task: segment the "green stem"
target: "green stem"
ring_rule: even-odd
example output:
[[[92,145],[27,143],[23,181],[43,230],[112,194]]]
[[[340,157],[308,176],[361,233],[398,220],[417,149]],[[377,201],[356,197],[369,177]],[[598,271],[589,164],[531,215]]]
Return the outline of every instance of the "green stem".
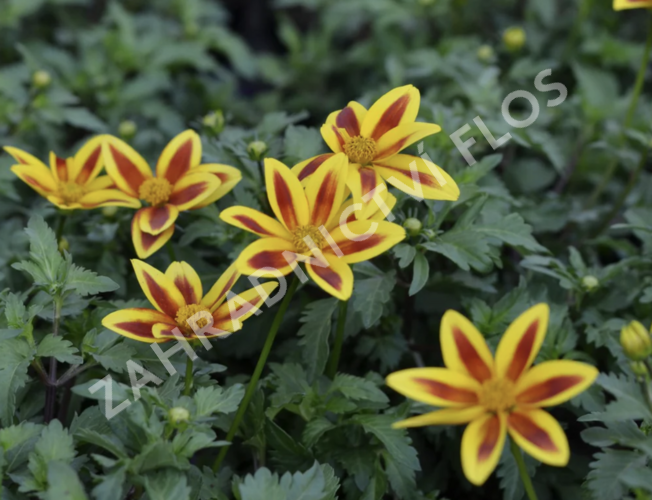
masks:
[[[643,87],[647,67],[652,47],[652,13],[649,19],[647,34],[647,39],[641,64],[637,75],[628,110],[623,123],[623,128],[620,134],[618,144],[619,148],[624,143],[625,137],[625,131],[629,128],[635,112],[637,103]],[[596,187],[589,200],[588,205],[590,208],[595,204],[611,180],[615,172],[618,165],[617,157],[610,163],[600,184]]]
[[[516,462],[518,468],[519,474],[523,483],[527,496],[529,500],[537,500],[537,498],[531,479],[528,474],[523,457],[521,451],[516,443],[510,438],[510,448]]]
[[[169,257],[172,263],[177,261],[176,256],[176,254],[172,245],[172,244],[171,240],[169,240],[166,245]]]
[[[277,312],[269,331],[258,361],[247,388],[243,399],[239,407],[225,440],[231,442],[236,434],[249,404],[255,392],[259,380],[272,347],[273,343],[291,299],[299,284],[299,280],[295,275]],[[229,445],[221,448],[220,452],[213,465],[213,471],[218,471],[230,447]]]
[[[183,395],[189,396],[192,387],[193,377],[193,361],[188,355],[186,365],[185,382]]]
[[[335,341],[331,355],[328,363],[327,372],[327,376],[332,379],[333,379],[336,375],[343,344],[346,319],[347,313],[348,301],[340,301]]]
[[[54,418],[56,402],[57,376],[57,361],[55,357],[51,357],[49,363],[48,380],[48,384],[46,388],[46,396],[44,420],[47,424]],[[53,297],[54,308],[53,329],[53,336],[58,336],[59,332],[59,327],[62,305],[62,301],[59,295]]]
[[[56,232],[56,239],[58,247],[60,245],[63,235],[64,228],[69,214],[65,212],[60,212],[59,214]]]
[[[629,181],[625,189],[621,194],[613,207],[604,219],[596,232],[595,236],[597,237],[608,228],[611,221],[617,216],[624,204],[627,198],[635,186],[641,173],[646,165],[648,158],[649,149],[646,148],[635,170],[631,173]]]

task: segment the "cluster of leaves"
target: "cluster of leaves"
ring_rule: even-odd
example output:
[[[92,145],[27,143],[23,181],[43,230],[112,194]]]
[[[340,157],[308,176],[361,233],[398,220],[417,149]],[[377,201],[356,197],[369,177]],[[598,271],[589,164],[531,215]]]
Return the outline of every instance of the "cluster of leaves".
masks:
[[[318,130],[328,114],[354,99],[366,105],[391,87],[411,83],[422,91],[420,119],[441,124],[444,131],[423,141],[418,148],[454,177],[462,192],[457,202],[418,201],[398,191],[393,215],[399,224],[414,218],[421,224],[405,241],[374,261],[354,265],[355,287],[345,320],[345,344],[337,376],[324,375],[340,308],[309,282],[290,304],[267,368],[222,470],[210,469],[241,400],[275,310],[248,319],[243,330],[198,352],[192,393],[185,396],[182,377],[170,373],[149,346],[119,336],[102,328],[101,319],[116,308],[148,306],[131,270],[130,210],[114,208],[61,214],[12,175],[9,155],[0,156],[0,357],[0,466],[2,499],[281,500],[499,498],[521,500],[525,496],[513,458],[505,452],[495,475],[480,490],[464,480],[459,463],[460,429],[455,427],[394,430],[391,422],[429,410],[387,391],[382,380],[390,371],[419,365],[442,366],[438,334],[441,315],[451,307],[467,314],[494,348],[506,326],[527,307],[542,300],[551,304],[551,324],[538,360],[577,359],[597,365],[603,373],[593,388],[553,412],[568,433],[573,456],[567,469],[556,469],[525,461],[540,498],[610,500],[652,498],[652,416],[647,397],[618,344],[619,329],[631,319],[652,323],[652,176],[646,166],[652,102],[646,87],[628,118],[631,90],[644,48],[644,10],[615,14],[605,2],[410,0],[295,0],[255,1],[171,0],[7,0],[0,3],[0,143],[21,147],[45,160],[51,148],[64,156],[90,134],[104,132],[123,136],[153,164],[162,145],[187,126],[202,133],[205,161],[234,165],[244,173],[242,182],[216,205],[181,215],[173,243],[177,258],[193,265],[207,288],[252,238],[219,220],[219,209],[235,204],[267,210],[260,161],[246,150],[251,140],[265,141],[267,155],[291,164],[327,150]],[[539,118],[528,128],[513,129],[502,119],[501,104],[510,91],[531,91],[541,104]],[[568,99],[554,108],[545,104],[557,94],[534,90],[534,77],[546,68],[569,89]],[[468,122],[476,163],[469,167],[449,136]],[[528,39],[519,52],[502,46],[501,32],[512,24],[522,26]],[[495,152],[473,120],[479,116],[496,139],[509,132],[513,138]],[[169,265],[170,257],[163,250],[148,260],[160,270]],[[178,374],[186,370],[183,350],[169,358]],[[113,407],[129,402],[113,419],[106,420],[107,394]],[[52,229],[65,217],[61,250]],[[133,381],[149,374],[150,383],[133,390]],[[527,117],[530,109],[518,110],[514,101],[513,117]]]

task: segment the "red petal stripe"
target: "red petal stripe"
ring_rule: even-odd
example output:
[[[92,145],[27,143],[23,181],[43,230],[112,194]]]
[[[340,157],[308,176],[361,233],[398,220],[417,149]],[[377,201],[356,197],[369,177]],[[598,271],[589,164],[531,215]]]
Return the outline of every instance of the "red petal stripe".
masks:
[[[559,451],[557,447],[551,439],[547,432],[525,415],[518,413],[511,413],[508,417],[508,425],[525,438],[539,448],[546,451],[555,452]]]
[[[526,332],[519,342],[506,375],[510,380],[515,381],[519,378],[526,366],[533,348],[539,323],[538,319],[531,323]]]
[[[25,174],[23,174],[23,177],[26,182],[31,185],[37,188],[46,192],[51,192],[51,188],[43,186],[38,180],[32,177]]]
[[[109,145],[114,160],[120,174],[126,181],[131,188],[137,192],[142,184],[146,179],[145,177],[131,161],[110,143]]]
[[[160,287],[156,281],[145,271],[142,272],[145,279],[147,287],[155,302],[162,311],[164,313],[171,317],[175,317],[178,311],[176,302],[169,297],[164,288]]]
[[[315,225],[326,224],[332,209],[337,191],[338,183],[338,178],[333,172],[329,172],[325,176],[317,194],[313,207],[312,220]]]
[[[169,199],[169,203],[176,205],[181,205],[197,197],[208,188],[208,183],[204,181],[200,182],[194,183],[175,193],[172,193]]]
[[[331,267],[322,267],[318,265],[311,266],[312,271],[320,277],[336,290],[341,291],[343,288],[343,282],[341,276],[337,273],[333,271]]]
[[[343,241],[338,243],[340,249],[344,255],[349,255],[355,253],[360,252],[378,245],[385,239],[385,236],[377,234],[374,234],[367,238],[363,240],[347,239]]]
[[[459,328],[455,327],[454,326],[453,331],[454,340],[458,350],[460,359],[465,365],[470,374],[478,381],[483,382],[491,378],[492,374],[490,369],[478,353],[475,348],[464,334]]]
[[[478,402],[478,398],[476,393],[470,390],[455,387],[441,382],[423,378],[415,378],[415,381],[424,387],[428,392],[434,396],[448,401],[473,404]]]
[[[376,175],[374,170],[370,168],[360,168],[359,172],[361,180],[361,191],[363,196],[374,190],[376,187]]]
[[[307,164],[301,171],[298,176],[299,180],[301,181],[315,172],[316,169],[323,164],[323,162],[330,158],[332,155],[324,154],[317,157]]]
[[[498,442],[500,435],[500,421],[498,416],[495,416],[486,422],[483,429],[484,433],[484,437],[478,451],[478,462],[482,462],[486,460],[490,457]]]
[[[339,112],[336,118],[336,125],[340,128],[344,128],[351,137],[360,136],[360,125],[358,121],[357,117],[353,109],[348,106]]]
[[[405,94],[392,103],[382,115],[373,132],[371,138],[377,140],[388,131],[398,126],[406,110],[410,100],[409,94]]]
[[[290,189],[285,182],[281,174],[277,170],[274,173],[274,188],[277,201],[284,223],[285,221],[286,226],[292,229],[297,227],[299,225],[296,216]]]
[[[101,153],[101,145],[98,145],[89,156],[84,164],[75,181],[76,183],[81,184],[85,184],[88,180],[94,169]]]
[[[153,230],[158,230],[164,226],[168,221],[170,217],[170,210],[169,206],[165,205],[160,207],[150,207],[149,209],[150,225]]]
[[[245,215],[236,215],[232,217],[253,231],[257,232],[258,234],[267,235],[273,236],[273,233],[262,227],[257,221],[250,217]]]
[[[177,275],[174,280],[174,282],[186,301],[187,304],[198,304],[202,298],[196,296],[194,287],[190,283],[185,275],[181,276]]]
[[[434,176],[430,174],[422,172],[417,171],[416,169],[407,171],[402,169],[387,165],[379,163],[375,163],[377,166],[395,171],[400,174],[405,175],[411,178],[417,177],[418,180],[422,185],[430,187],[441,187]]]
[[[534,404],[552,397],[562,392],[567,390],[583,381],[582,376],[572,375],[565,375],[556,377],[550,379],[535,385],[522,392],[517,398],[519,403],[524,404]]]
[[[284,256],[282,251],[263,251],[251,257],[248,261],[248,265],[256,269],[268,268],[281,269],[289,265]]]
[[[65,159],[56,156],[56,165],[57,173],[59,181],[66,182],[68,179],[67,163]]]
[[[193,145],[191,140],[188,140],[180,146],[172,157],[165,173],[165,177],[173,186],[191,167],[190,163],[192,154],[192,149]]]

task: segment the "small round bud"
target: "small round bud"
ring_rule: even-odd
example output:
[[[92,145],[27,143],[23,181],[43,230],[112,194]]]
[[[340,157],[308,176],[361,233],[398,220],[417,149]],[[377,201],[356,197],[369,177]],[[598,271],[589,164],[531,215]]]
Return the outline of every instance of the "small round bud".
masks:
[[[249,143],[247,147],[247,152],[250,158],[255,161],[259,161],[263,159],[268,150],[267,144],[263,141],[254,141]]]
[[[526,39],[526,34],[524,30],[520,27],[510,27],[504,31],[503,36],[503,41],[505,45],[508,50],[514,52],[519,50],[525,45]]]
[[[169,421],[175,424],[182,422],[187,422],[190,418],[190,414],[188,410],[182,407],[174,407],[169,410],[168,415]]]
[[[582,278],[582,285],[587,291],[591,291],[599,286],[599,281],[596,277],[591,275],[587,275]]]
[[[410,236],[416,236],[420,233],[423,226],[420,220],[413,218],[408,218],[403,222],[403,226],[406,230]]]
[[[630,366],[633,372],[636,376],[640,378],[644,378],[648,375],[648,371],[646,365],[642,362],[640,361],[630,362]]]
[[[216,110],[205,115],[202,121],[203,125],[211,132],[214,134],[219,134],[223,130],[225,122],[224,116],[222,110]]]
[[[58,246],[59,252],[63,252],[65,250],[69,250],[70,244],[69,246],[69,242],[65,237],[61,237],[61,239],[59,241]]]
[[[106,206],[104,207],[103,207],[101,212],[104,217],[110,218],[114,216],[117,212],[119,207],[115,206]]]
[[[620,342],[626,356],[633,361],[640,361],[646,359],[652,352],[652,337],[647,329],[639,321],[634,321],[622,328],[620,336]]]
[[[132,138],[136,135],[138,127],[137,127],[136,123],[130,120],[126,120],[121,122],[118,128],[118,133],[122,138],[127,140]]]
[[[52,80],[50,73],[44,70],[38,70],[33,74],[32,78],[32,82],[35,87],[41,89],[45,88],[49,86]]]
[[[477,55],[478,59],[484,62],[490,62],[494,57],[494,51],[492,47],[488,45],[483,45],[478,48]]]

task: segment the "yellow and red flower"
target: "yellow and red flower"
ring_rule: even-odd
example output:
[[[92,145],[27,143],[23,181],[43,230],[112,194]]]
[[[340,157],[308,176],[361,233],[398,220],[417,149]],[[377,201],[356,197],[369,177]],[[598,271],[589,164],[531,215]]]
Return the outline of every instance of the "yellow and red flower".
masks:
[[[321,129],[322,136],[333,152],[316,156],[296,165],[293,170],[302,182],[319,169],[327,159],[343,151],[348,159],[347,184],[356,203],[361,203],[364,207],[358,214],[358,218],[364,219],[368,217],[369,201],[363,198],[386,181],[405,192],[421,193],[422,198],[438,200],[457,200],[460,193],[455,181],[445,172],[433,163],[419,157],[398,153],[407,147],[428,136],[439,132],[441,127],[435,124],[416,122],[420,103],[420,91],[410,84],[390,91],[373,104],[369,110],[353,100],[343,109],[330,114]]]
[[[299,262],[304,262],[309,275],[319,286],[332,295],[345,301],[351,296],[353,285],[353,274],[349,264],[368,260],[384,252],[405,238],[405,231],[401,226],[384,221],[382,212],[372,220],[356,221],[340,226],[341,219],[352,213],[343,214],[347,207],[343,202],[345,196],[347,160],[345,154],[336,154],[327,159],[311,177],[303,188],[298,178],[282,163],[273,159],[265,159],[265,173],[267,193],[271,207],[278,220],[250,208],[241,206],[231,207],[223,211],[220,216],[225,222],[253,233],[261,237],[243,250],[236,262],[240,271],[247,275],[276,275],[270,269],[281,275],[287,275],[295,269]],[[377,211],[378,204],[372,204]]]
[[[547,412],[540,408],[561,404],[588,388],[598,375],[598,370],[591,365],[569,360],[546,361],[531,367],[542,345],[548,325],[549,309],[546,304],[538,304],[523,313],[509,326],[499,344],[494,358],[482,335],[467,318],[452,310],[447,311],[442,319],[440,337],[444,362],[447,368],[418,368],[399,371],[387,376],[387,384],[395,390],[412,399],[444,409],[396,422],[395,427],[410,427],[444,424],[468,424],[462,439],[461,454],[463,471],[470,482],[476,485],[482,485],[496,467],[508,432],[515,443],[533,457],[548,465],[565,466],[568,462],[570,453],[567,439],[559,423]]]
[[[223,273],[206,295],[204,295],[201,281],[195,270],[185,262],[172,262],[164,274],[141,260],[133,259],[132,263],[138,280],[144,293],[155,309],[141,308],[134,308],[119,310],[108,315],[102,321],[103,326],[121,335],[141,342],[154,343],[166,342],[175,338],[173,331],[178,328],[184,337],[191,339],[198,339],[189,321],[192,317],[199,329],[208,326],[208,319],[196,315],[203,310],[214,318],[211,328],[222,331],[214,334],[208,329],[203,335],[207,338],[224,336],[241,329],[241,323],[257,311],[270,293],[278,286],[278,282],[269,282],[260,285],[265,296],[261,296],[257,288],[250,289],[225,301],[226,296],[241,275],[233,264]]]
[[[84,144],[74,157],[65,159],[59,157],[54,153],[50,152],[50,168],[34,156],[17,148],[9,147],[3,148],[19,163],[11,167],[12,172],[42,196],[58,207],[65,210],[82,209],[90,209],[107,206],[122,206],[134,208],[138,208],[140,203],[116,188],[111,178],[105,175],[99,176],[104,166],[101,154],[102,141],[100,137],[95,137]]]
[[[619,10],[639,8],[652,8],[652,0],[614,0],[613,5],[613,9],[618,11]]]
[[[172,139],[162,152],[156,166],[155,176],[146,161],[128,144],[113,136],[104,135],[103,154],[107,172],[119,188],[135,200],[141,200],[150,205],[139,210],[132,219],[132,239],[139,258],[147,258],[160,249],[174,234],[174,224],[180,212],[204,207],[216,201],[230,191],[241,179],[241,172],[234,167],[218,164],[201,164],[202,149],[200,137],[193,130],[186,130]]]

